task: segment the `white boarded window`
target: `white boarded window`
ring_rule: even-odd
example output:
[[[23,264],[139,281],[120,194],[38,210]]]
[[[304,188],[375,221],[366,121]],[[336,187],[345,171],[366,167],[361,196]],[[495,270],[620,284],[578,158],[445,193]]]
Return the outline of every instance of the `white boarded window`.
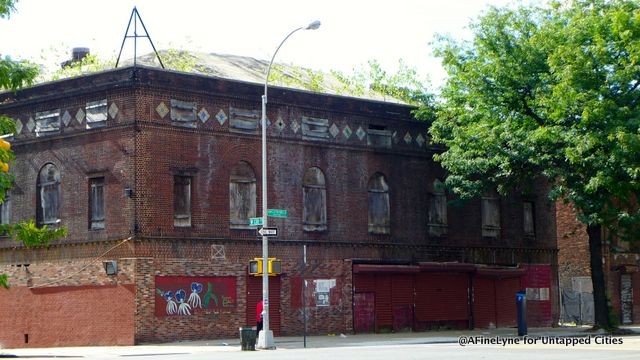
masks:
[[[500,210],[500,200],[495,192],[487,195],[482,198],[482,205],[481,209],[482,217],[482,236],[490,238],[499,238],[501,226],[500,217],[501,217]]]
[[[191,226],[191,186],[192,178],[188,176],[182,176],[176,175],[174,178],[174,226],[179,227],[187,227]]]
[[[107,99],[91,102],[86,103],[86,108],[85,106],[86,114],[86,128],[89,129],[105,126],[108,118],[107,107]]]
[[[428,230],[429,236],[440,237],[447,235],[448,231],[447,202],[444,184],[439,179],[435,179],[431,185],[429,193],[428,222]]]
[[[35,124],[35,132],[37,137],[53,135],[60,133],[60,109],[55,110],[36,113]]]
[[[312,140],[317,139],[329,139],[329,123],[328,119],[316,118],[303,116],[301,129],[302,129],[303,138]]]
[[[196,128],[197,123],[197,119],[196,114],[197,106],[195,102],[189,102],[171,99],[171,115],[172,125],[177,126],[191,128]]]
[[[59,210],[60,202],[60,174],[55,165],[51,164],[46,164],[40,171],[37,180],[37,201],[36,218],[38,226],[47,225],[54,225],[60,222]]]
[[[249,163],[241,160],[232,170],[230,175],[229,190],[230,216],[230,227],[238,229],[250,229],[249,223],[249,219],[256,216],[256,178],[253,169]]]
[[[385,176],[380,173],[375,173],[370,179],[368,185],[368,231],[372,234],[390,234],[390,216],[389,193],[389,188]]]
[[[327,227],[326,196],[326,189],[325,178],[322,170],[317,167],[310,167],[305,173],[303,179],[303,227],[304,231],[325,231]]]

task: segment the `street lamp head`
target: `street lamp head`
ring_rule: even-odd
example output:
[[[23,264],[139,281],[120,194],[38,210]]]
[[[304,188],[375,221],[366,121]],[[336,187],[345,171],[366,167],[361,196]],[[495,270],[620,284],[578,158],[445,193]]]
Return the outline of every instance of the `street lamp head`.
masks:
[[[319,28],[321,24],[322,23],[318,20],[316,20],[314,21],[305,27],[305,30],[315,30]]]

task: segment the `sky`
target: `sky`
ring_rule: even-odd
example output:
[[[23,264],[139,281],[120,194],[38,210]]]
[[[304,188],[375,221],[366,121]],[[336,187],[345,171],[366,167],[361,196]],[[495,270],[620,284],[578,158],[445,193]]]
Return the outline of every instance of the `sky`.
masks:
[[[432,42],[436,34],[447,34],[457,39],[470,38],[469,23],[492,5],[500,7],[515,4],[514,0],[217,0],[136,0],[19,0],[16,5],[17,11],[8,19],[0,19],[0,54],[22,59],[28,59],[52,68],[68,58],[73,47],[89,47],[93,53],[101,57],[115,57],[120,50],[128,23],[135,5],[153,42],[157,49],[174,48],[178,49],[248,56],[260,59],[270,59],[276,48],[289,32],[314,20],[320,20],[322,24],[318,30],[298,32],[288,39],[277,55],[276,61],[317,70],[337,70],[350,74],[375,58],[389,73],[397,70],[399,59],[418,70],[421,77],[428,77],[436,89],[446,76],[439,60],[432,55]],[[138,42],[138,55],[152,51],[147,39],[141,38]],[[133,57],[133,38],[124,44],[122,59]],[[138,24],[138,35],[144,35],[143,27]]]

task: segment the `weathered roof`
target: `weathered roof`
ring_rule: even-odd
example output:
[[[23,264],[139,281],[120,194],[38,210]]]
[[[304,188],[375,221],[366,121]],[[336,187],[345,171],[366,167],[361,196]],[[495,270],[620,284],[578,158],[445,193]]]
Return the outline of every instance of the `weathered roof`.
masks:
[[[160,50],[159,55],[164,59],[179,56],[181,62],[189,61],[190,72],[199,74],[263,84],[266,71],[269,61],[256,59],[251,57],[235,55],[186,51],[172,51]],[[268,85],[296,88],[315,92],[356,97],[381,101],[404,104],[404,101],[365,88],[362,94],[356,94],[352,91],[347,90],[347,84],[339,79],[334,73],[315,70],[299,67],[291,64],[275,63],[271,71],[273,76]],[[141,64],[154,67],[161,66],[154,52],[138,57],[136,61]],[[133,63],[132,59],[123,62],[129,65]]]

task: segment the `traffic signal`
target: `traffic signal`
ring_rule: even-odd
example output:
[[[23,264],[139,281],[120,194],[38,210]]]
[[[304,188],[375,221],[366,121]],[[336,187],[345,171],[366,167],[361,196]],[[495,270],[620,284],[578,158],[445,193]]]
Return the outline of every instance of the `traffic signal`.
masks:
[[[282,273],[282,262],[280,259],[272,258],[268,258],[267,268],[269,276],[274,276]],[[263,276],[263,258],[255,258],[249,261],[249,274],[257,276]]]
[[[3,139],[0,139],[0,149],[3,149],[9,151],[11,147],[11,144],[7,141]],[[6,162],[0,161],[0,171],[5,172],[5,173],[9,171],[9,166]]]
[[[258,276],[263,274],[262,258],[254,258],[254,260],[250,260],[249,263],[249,274]]]

